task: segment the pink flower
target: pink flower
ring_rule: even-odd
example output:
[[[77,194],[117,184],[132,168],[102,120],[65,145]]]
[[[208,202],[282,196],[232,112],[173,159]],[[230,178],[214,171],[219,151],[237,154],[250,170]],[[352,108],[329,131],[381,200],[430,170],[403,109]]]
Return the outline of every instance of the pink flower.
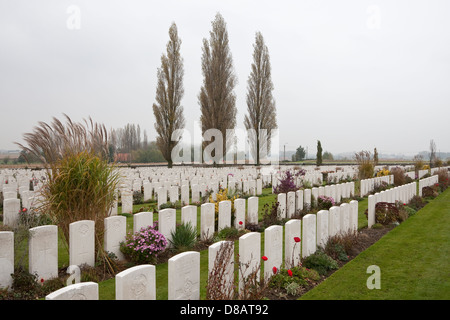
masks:
[[[26,212],[27,210],[27,208],[23,208],[22,211],[22,212]]]
[[[266,261],[269,259],[265,256],[262,256],[262,258],[265,262]]]

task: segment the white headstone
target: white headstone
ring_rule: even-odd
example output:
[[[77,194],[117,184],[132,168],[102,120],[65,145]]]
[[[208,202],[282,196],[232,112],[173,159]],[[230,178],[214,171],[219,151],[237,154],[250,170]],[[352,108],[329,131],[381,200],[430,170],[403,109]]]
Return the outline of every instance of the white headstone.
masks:
[[[315,253],[316,249],[316,214],[308,214],[303,217],[302,229],[303,227],[302,234],[303,235],[302,242],[302,256],[303,258]]]
[[[51,293],[45,297],[45,300],[98,300],[99,298],[98,284],[94,282],[82,282],[78,283],[69,285]]]
[[[10,231],[0,231],[0,288],[11,287],[13,280],[11,276],[14,272],[14,232]]]
[[[148,201],[152,199],[152,193],[153,189],[152,184],[151,184],[148,182],[144,182],[143,185],[144,193],[143,197],[143,201]]]
[[[246,204],[246,200],[242,198],[239,198],[234,200],[235,218],[234,223],[235,221],[235,228],[238,229],[245,229],[246,215],[245,217]]]
[[[371,228],[374,223],[375,225],[375,207],[377,199],[375,195],[369,195],[368,198],[368,227]]]
[[[171,233],[175,231],[176,227],[176,209],[172,208],[165,208],[167,209],[163,209],[159,210],[158,217],[158,231],[165,237],[169,245],[169,243],[172,238]]]
[[[286,217],[286,194],[284,193],[280,193],[277,195],[278,209],[278,218],[281,219],[287,218]]]
[[[258,282],[259,280],[261,257],[261,234],[257,232],[249,232],[239,238],[239,267],[242,272],[239,272],[239,290],[241,293],[244,288],[244,279],[248,278],[250,274],[257,272],[256,279]]]
[[[190,224],[196,231],[197,229],[197,206],[192,205],[188,205],[181,208],[181,222],[185,224]]]
[[[159,187],[157,190],[158,204],[158,208],[160,208],[162,204],[168,203],[167,202],[167,189],[164,187]]]
[[[304,205],[310,208],[312,204],[311,201],[311,189],[307,189],[309,188],[305,189],[304,190]]]
[[[299,211],[303,210],[304,199],[303,198],[303,191],[304,190],[300,189],[296,191],[296,210],[300,210]]]
[[[317,206],[317,204],[319,193],[319,189],[317,187],[313,187],[311,190],[311,202],[313,206]]]
[[[340,205],[340,223],[341,233],[345,234],[348,233],[348,232],[350,228],[350,214],[349,209],[350,211],[350,206],[348,203],[344,203]]]
[[[200,236],[202,240],[210,239],[214,234],[215,230],[215,207],[214,203],[205,203],[201,205],[201,223]]]
[[[259,198],[257,197],[249,197],[247,202],[248,206],[247,215],[247,219],[248,223],[255,224],[259,223],[258,222],[258,210]]]
[[[200,300],[200,253],[195,251],[188,251],[176,255],[169,259],[168,264],[168,300]]]
[[[339,234],[340,230],[340,207],[336,206],[332,206],[329,210],[329,224],[328,222],[329,230],[329,237],[332,237]]]
[[[328,227],[329,219],[329,214],[328,210],[320,210],[317,214],[317,246],[320,247],[324,249],[328,240],[329,230],[329,225]]]
[[[264,256],[268,258],[264,263],[264,279],[267,280],[273,275],[273,267],[275,267],[279,270],[283,262],[283,227],[279,225],[274,225],[265,229],[264,234]]]
[[[258,178],[256,181],[256,195],[261,195],[262,193],[262,179]]]
[[[301,242],[295,242],[296,237],[301,238],[301,220],[297,219],[291,219],[285,223],[285,266],[288,267],[298,266],[300,262]]]
[[[125,241],[126,235],[126,216],[112,216],[104,219],[104,224],[105,228],[104,233],[104,249],[108,252],[114,253],[118,260],[123,260],[124,256],[120,249],[120,243]]]
[[[175,203],[179,198],[179,193],[178,186],[171,186],[169,189],[169,201],[173,203]]]
[[[133,232],[135,233],[139,231],[143,228],[147,228],[149,226],[153,226],[153,212],[139,212],[133,215]]]
[[[229,200],[219,201],[218,225],[218,231],[228,227],[231,227],[231,201]]]
[[[131,191],[127,189],[122,189],[121,194],[122,209],[122,213],[129,213],[129,214],[133,213],[133,195]]]
[[[187,205],[189,205],[189,185],[185,184],[181,186],[181,202],[182,206]]]
[[[20,204],[20,199],[15,198],[17,199],[7,199],[3,200],[3,224],[12,227],[18,226],[17,225],[19,217],[19,213],[21,205]]]
[[[79,265],[86,264],[90,266],[94,266],[95,262],[95,222],[91,220],[83,220],[74,222],[69,225],[69,255],[70,265]]]
[[[350,208],[351,206],[350,213],[350,230],[353,231],[357,231],[358,229],[358,202],[357,200],[353,200],[351,201],[350,202]]]
[[[195,184],[192,184],[191,187],[191,194],[192,192],[191,199],[192,203],[195,203],[200,201],[200,190],[199,185]]]
[[[234,289],[234,242],[230,241],[218,241],[208,247],[208,277],[215,276],[221,278],[221,284],[217,289],[221,289],[226,291],[221,293],[227,296],[232,296]],[[232,253],[228,256],[226,251],[221,250],[225,250],[225,246],[229,246]],[[216,272],[220,271],[224,272],[221,274],[213,274],[214,270]],[[221,260],[223,259],[229,259],[227,260]]]
[[[115,275],[115,296],[116,300],[156,300],[156,288],[155,265],[140,265],[129,268]]]
[[[40,226],[29,229],[30,234],[29,245],[29,272],[32,274],[37,274],[38,280],[46,280],[58,277],[58,227],[55,225],[43,225],[45,226]]]
[[[293,191],[291,191],[287,193],[286,200],[286,207],[287,205],[286,216],[287,218],[291,218],[295,213],[295,192]]]

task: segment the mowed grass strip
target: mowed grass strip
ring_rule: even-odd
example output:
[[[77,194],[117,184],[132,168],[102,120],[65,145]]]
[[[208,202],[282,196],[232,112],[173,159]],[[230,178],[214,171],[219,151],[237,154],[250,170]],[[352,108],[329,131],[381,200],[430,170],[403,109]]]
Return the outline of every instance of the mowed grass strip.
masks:
[[[400,225],[395,228],[374,244],[340,269],[322,283],[301,297],[301,299],[334,300],[382,300],[450,300],[450,188]],[[367,282],[372,273],[367,273],[367,268],[372,265],[380,267],[380,289],[368,289]]]

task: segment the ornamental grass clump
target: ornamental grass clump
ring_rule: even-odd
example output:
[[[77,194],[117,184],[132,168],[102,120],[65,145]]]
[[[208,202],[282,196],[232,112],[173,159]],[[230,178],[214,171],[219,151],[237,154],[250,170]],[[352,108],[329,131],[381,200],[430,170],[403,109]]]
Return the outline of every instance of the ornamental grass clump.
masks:
[[[163,252],[166,248],[168,243],[166,238],[152,226],[151,226],[141,228],[137,233],[128,233],[125,241],[120,243],[120,250],[129,260],[137,264],[155,263],[158,254]]]
[[[62,233],[65,239],[65,243],[69,244],[69,224],[81,220],[93,220],[95,224],[95,249],[98,262],[107,264],[111,267],[109,271],[115,271],[103,245],[104,235],[104,219],[108,216],[116,198],[115,191],[120,179],[119,173],[114,166],[108,163],[109,154],[107,130],[105,126],[94,122],[90,119],[82,123],[73,122],[67,115],[65,124],[55,118],[51,125],[40,121],[34,132],[24,134],[24,140],[28,146],[17,143],[26,153],[33,155],[41,160],[46,170],[46,175],[40,193],[42,198],[41,205],[34,209],[41,214],[47,214]]]

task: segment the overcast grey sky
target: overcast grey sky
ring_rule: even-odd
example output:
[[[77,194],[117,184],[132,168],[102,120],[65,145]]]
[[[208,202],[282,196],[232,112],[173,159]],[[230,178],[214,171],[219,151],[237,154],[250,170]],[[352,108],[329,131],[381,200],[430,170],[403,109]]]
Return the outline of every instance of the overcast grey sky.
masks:
[[[315,153],[318,139],[324,150],[335,153],[377,149],[379,153],[400,153],[413,155],[427,148],[433,138],[439,151],[450,151],[450,1],[343,0],[251,1],[175,0],[171,1],[51,0],[0,0],[0,104],[1,108],[0,149],[17,149],[13,142],[22,142],[22,133],[31,132],[38,121],[51,122],[53,116],[61,118],[64,112],[77,122],[89,117],[109,128],[118,128],[130,123],[138,124],[147,131],[150,140],[155,139],[154,118],[152,110],[156,89],[156,72],[167,42],[169,25],[175,21],[182,43],[181,51],[185,67],[183,104],[187,130],[193,130],[194,124],[201,117],[197,97],[202,83],[201,64],[202,38],[209,38],[211,22],[219,11],[227,23],[231,50],[238,82],[236,89],[238,114],[237,123],[241,129],[246,111],[245,96],[256,30],[263,34],[270,53],[281,148],[286,144],[286,150],[294,150],[300,145],[308,148],[309,153]]]

